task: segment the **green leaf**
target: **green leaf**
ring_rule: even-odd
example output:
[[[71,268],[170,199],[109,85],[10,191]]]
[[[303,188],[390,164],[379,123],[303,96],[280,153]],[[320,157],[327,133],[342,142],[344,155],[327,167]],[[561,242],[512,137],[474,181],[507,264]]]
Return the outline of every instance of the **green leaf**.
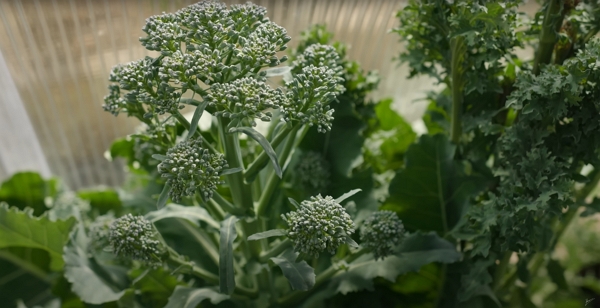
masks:
[[[128,137],[124,138],[120,138],[115,140],[112,144],[109,150],[110,156],[111,161],[117,157],[121,157],[125,158],[128,162],[133,161],[135,156],[134,145],[135,143],[132,138]]]
[[[315,276],[314,269],[308,265],[306,261],[295,262],[298,256],[298,253],[294,252],[293,249],[288,249],[277,257],[270,258],[276,265],[280,267],[284,275],[288,280],[293,290],[298,290],[305,291],[311,289],[315,283]]]
[[[247,240],[250,241],[262,239],[270,237],[279,236],[283,236],[287,234],[286,230],[280,229],[272,229],[274,230],[270,230],[263,232],[254,234],[248,237]]]
[[[219,261],[220,291],[221,293],[231,295],[235,288],[235,277],[233,265],[233,242],[237,236],[235,225],[238,219],[236,216],[230,216],[221,222],[220,234]]]
[[[565,270],[562,266],[559,261],[552,259],[548,262],[546,269],[547,267],[548,274],[553,282],[561,289],[566,290],[568,290],[569,287],[564,275]]]
[[[426,135],[421,136],[418,143],[411,145],[405,156],[405,168],[397,173],[389,187],[389,197],[384,204],[384,208],[396,211],[408,230],[436,231],[442,236],[453,228],[463,215],[470,198],[486,186],[486,181],[465,175],[461,165],[453,160],[456,146],[450,143],[446,135],[439,134],[434,136]]]
[[[47,208],[44,201],[46,197],[54,197],[57,192],[57,181],[53,179],[45,180],[37,173],[31,172],[21,172],[15,174],[0,185],[0,202],[3,201],[22,210],[26,208],[32,208],[34,216],[39,216],[47,210]]]
[[[426,234],[416,233],[405,239],[397,249],[397,254],[389,256],[382,260],[375,260],[372,254],[363,255],[354,262],[350,264],[348,270],[334,277],[329,285],[336,291],[344,294],[357,291],[364,289],[373,290],[373,279],[377,277],[381,277],[389,281],[394,282],[398,276],[408,272],[416,272],[423,266],[433,262],[448,263],[452,263],[460,260],[461,255],[452,244],[433,233]]]
[[[176,204],[170,203],[164,207],[159,210],[153,211],[146,214],[145,218],[153,223],[160,220],[167,218],[173,218],[173,217],[185,219],[191,222],[199,227],[200,225],[197,221],[203,221],[213,227],[217,229],[220,227],[219,223],[213,219],[207,211],[203,208],[196,206],[184,206]]]
[[[110,211],[119,212],[123,207],[123,206],[118,193],[111,189],[105,189],[101,190],[90,190],[78,191],[77,194],[79,198],[89,201],[92,208],[99,210],[100,214],[105,214]]]
[[[351,237],[347,236],[345,240],[347,245],[351,248],[359,248],[359,246]]]
[[[198,126],[199,121],[208,103],[207,101],[202,101],[196,108],[194,112],[187,137],[187,139],[193,137],[195,133]]]
[[[63,248],[68,240],[69,233],[76,220],[72,217],[67,220],[50,221],[46,216],[38,217],[33,217],[32,210],[19,211],[16,207],[9,208],[7,203],[0,203],[0,248],[13,247],[20,247],[37,248],[45,250],[50,254],[51,259],[50,268],[54,271],[60,271],[63,267],[64,263],[62,257]]]
[[[65,269],[64,276],[72,285],[72,291],[78,295],[82,301],[92,304],[101,304],[118,300],[124,294],[125,290],[118,290],[114,281],[110,279],[112,275],[107,270],[97,264],[94,259],[88,258],[87,247],[89,240],[82,229],[77,229],[72,235],[70,240],[64,251]]]
[[[290,202],[295,208],[296,209],[300,208],[300,204],[294,199],[290,197],[290,198],[287,199],[290,201]]]
[[[165,205],[169,197],[169,193],[171,189],[171,187],[167,182],[164,186],[162,191],[157,201],[157,207],[159,210],[162,209]]]
[[[204,299],[209,299],[212,304],[217,304],[225,300],[230,299],[228,295],[221,294],[217,292],[215,288],[197,288],[177,286],[174,292],[169,298],[168,304],[164,308],[196,308]]]
[[[151,157],[157,160],[162,161],[166,160],[167,158],[167,156],[160,154],[153,154]]]
[[[163,307],[167,304],[167,300],[178,285],[183,285],[184,283],[180,281],[167,270],[161,268],[146,270],[140,268],[132,271],[130,276],[137,279],[132,283],[136,290],[140,291],[142,296],[146,297],[153,303],[154,307]]]
[[[243,168],[239,167],[235,168],[231,168],[222,170],[220,174],[221,176],[226,175],[237,173],[243,171]]]
[[[336,203],[340,204],[345,200],[362,191],[361,189],[354,189],[344,194],[336,199],[335,200]]]
[[[277,155],[271,145],[265,137],[257,131],[250,127],[239,127],[235,128],[231,128],[228,132],[242,132],[244,133],[259,143],[272,162],[274,170],[279,178],[283,177],[282,176],[282,171],[279,165]]]

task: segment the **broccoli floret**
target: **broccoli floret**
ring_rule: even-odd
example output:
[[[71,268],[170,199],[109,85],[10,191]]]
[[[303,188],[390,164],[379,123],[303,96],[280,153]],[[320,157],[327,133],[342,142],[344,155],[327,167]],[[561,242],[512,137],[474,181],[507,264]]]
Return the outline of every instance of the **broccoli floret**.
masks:
[[[109,231],[109,241],[114,253],[118,256],[141,261],[149,264],[153,264],[160,260],[160,255],[164,248],[157,239],[157,233],[152,224],[142,216],[134,216],[130,213],[115,220],[110,224]]]
[[[397,214],[391,211],[384,210],[375,212],[363,222],[360,235],[361,245],[372,250],[376,259],[384,258],[392,253],[395,246],[400,242],[404,235],[405,230],[403,225]]]
[[[162,177],[167,178],[167,184],[171,186],[170,196],[173,201],[178,202],[182,196],[192,196],[198,191],[203,198],[207,200],[211,198],[213,193],[221,182],[220,177],[220,172],[229,166],[221,153],[211,154],[208,149],[203,149],[201,139],[192,139],[180,143],[167,151],[166,157],[168,157],[158,165],[158,171]]]
[[[282,215],[282,219],[288,224],[287,235],[294,245],[294,250],[314,257],[318,257],[319,253],[326,250],[332,254],[334,254],[338,247],[347,242],[347,237],[354,233],[354,225],[352,220],[343,207],[339,204],[330,196],[323,198],[320,194],[308,200],[306,200],[301,203],[299,208],[295,211]]]

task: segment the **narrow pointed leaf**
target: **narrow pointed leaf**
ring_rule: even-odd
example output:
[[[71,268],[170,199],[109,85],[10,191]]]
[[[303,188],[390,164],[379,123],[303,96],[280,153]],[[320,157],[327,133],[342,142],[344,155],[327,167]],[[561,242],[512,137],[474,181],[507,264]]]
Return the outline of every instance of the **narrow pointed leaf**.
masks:
[[[288,198],[288,199],[293,206],[297,209],[300,208],[300,204],[294,199],[292,198]]]
[[[357,193],[363,190],[359,189],[354,189],[344,194],[336,199],[335,201],[339,204],[345,200],[346,199],[351,197]]]
[[[351,237],[347,236],[346,239],[346,243],[349,247],[354,248],[359,248],[359,246]]]
[[[169,298],[169,300],[165,308],[194,308],[203,301],[207,299],[213,304],[215,305],[225,300],[230,299],[228,295],[218,293],[216,289],[212,288],[197,288],[189,287],[177,286],[172,294]]]
[[[220,228],[220,224],[212,218],[208,212],[203,208],[196,206],[184,206],[176,204],[170,203],[164,207],[159,210],[153,211],[145,215],[146,219],[152,222],[155,222],[163,219],[172,217],[181,218],[185,219],[193,223],[197,226],[201,226],[197,221],[203,221],[216,229]]]
[[[294,252],[293,249],[288,249],[277,257],[272,257],[271,260],[280,267],[284,275],[290,283],[292,289],[304,291],[311,289],[315,283],[315,276],[314,269],[308,265],[306,261],[295,262],[298,256],[298,253]]]
[[[221,222],[220,236],[219,263],[220,293],[231,295],[235,288],[235,279],[233,265],[233,242],[237,236],[235,225],[238,219],[236,216],[230,216]]]
[[[165,184],[165,185],[158,199],[157,204],[157,208],[160,209],[164,207],[169,197],[169,193],[171,189],[171,187],[169,184]]]
[[[250,241],[262,239],[270,237],[287,235],[286,234],[286,230],[280,229],[272,229],[274,230],[270,230],[263,232],[254,234],[248,237],[247,240]]]
[[[153,158],[160,161],[163,161],[167,159],[167,156],[159,154],[153,154],[152,157]]]
[[[291,71],[291,67],[289,66],[285,66],[283,67],[279,67],[267,69],[265,70],[266,74],[266,77],[270,77],[281,76]]]
[[[240,127],[236,128],[233,128],[228,131],[233,132],[242,132],[244,133],[259,143],[266,153],[270,159],[273,165],[273,167],[278,177],[281,178],[282,176],[282,171],[279,165],[277,155],[271,145],[265,137],[257,131],[252,128],[248,127]]]
[[[68,240],[70,231],[76,221],[74,217],[64,220],[51,221],[47,216],[35,217],[32,214],[33,210],[25,211],[21,211],[14,207],[9,208],[8,204],[4,203],[0,203],[0,248],[15,247],[39,248],[47,251],[51,257],[50,269],[54,271],[59,271],[63,268],[64,262],[62,256],[64,247]]]
[[[239,167],[235,168],[233,168],[225,169],[221,171],[220,175],[227,175],[237,173],[243,171],[243,168]]]
[[[204,101],[197,106],[192,118],[192,120],[190,124],[189,132],[187,136],[187,140],[188,139],[194,136],[195,132],[197,129],[199,121],[208,103]]]

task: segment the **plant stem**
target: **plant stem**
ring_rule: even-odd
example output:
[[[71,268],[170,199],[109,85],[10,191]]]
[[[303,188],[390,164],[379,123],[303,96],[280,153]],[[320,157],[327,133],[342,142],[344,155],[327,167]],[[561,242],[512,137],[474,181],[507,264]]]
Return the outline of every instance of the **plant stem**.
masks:
[[[178,112],[172,114],[175,119],[182,125],[187,129],[189,130],[189,129],[191,125],[179,111],[176,111]],[[195,133],[203,142],[202,143],[202,147],[208,148],[212,153],[217,153],[217,152],[208,141],[207,142],[201,134],[200,130],[197,129]]]
[[[255,179],[256,176],[268,162],[268,155],[263,151],[248,167],[245,171],[243,176],[246,181],[251,182]],[[270,145],[275,149],[289,134],[293,129],[299,126],[297,123],[292,129],[285,128],[275,136]]]
[[[278,186],[281,180],[273,170],[268,178],[267,183],[263,190],[257,206],[256,214],[260,217],[264,215],[267,209],[272,196],[273,196],[275,190]],[[290,132],[289,136],[282,152],[279,156],[279,163],[282,168],[288,158],[290,154],[296,138],[296,135],[300,127],[301,126],[295,126]]]
[[[451,47],[451,74],[452,78],[451,82],[452,94],[451,128],[451,141],[456,144],[459,143],[462,132],[462,124],[461,119],[462,113],[463,93],[464,79],[463,81],[464,67],[464,60],[466,52],[466,44],[463,36],[458,36],[451,39],[450,43]]]
[[[214,192],[211,201],[213,201],[218,204],[220,208],[221,208],[225,211],[231,214],[239,216],[249,215],[250,214],[246,211],[240,208],[234,207],[228,200],[224,199],[221,195],[216,192]]]
[[[244,168],[243,160],[242,159],[237,136],[237,133],[231,134],[227,133],[227,127],[229,123],[229,119],[218,117],[219,127],[219,134],[229,168]],[[241,172],[226,175],[228,184],[230,188],[235,207],[236,206],[247,210],[253,208],[252,192],[249,185],[245,184]]]
[[[322,284],[331,278],[343,268],[335,265],[337,264],[332,264],[331,266],[321,273],[317,275],[314,286],[310,290],[306,291],[294,291],[287,294],[281,297],[278,301],[279,305],[286,307],[290,307],[294,306],[299,302],[311,294]],[[347,263],[351,263],[367,252],[369,252],[367,249],[363,248],[358,251],[348,256],[343,260]]]
[[[564,16],[563,9],[563,1],[559,0],[548,0],[541,31],[539,42],[539,46],[534,61],[533,74],[538,75],[541,70],[541,65],[550,63],[555,45],[558,38],[557,33],[562,25]]]
[[[292,242],[287,238],[268,251],[261,253],[259,260],[263,263],[268,261],[271,258],[277,256],[287,249],[292,246]]]

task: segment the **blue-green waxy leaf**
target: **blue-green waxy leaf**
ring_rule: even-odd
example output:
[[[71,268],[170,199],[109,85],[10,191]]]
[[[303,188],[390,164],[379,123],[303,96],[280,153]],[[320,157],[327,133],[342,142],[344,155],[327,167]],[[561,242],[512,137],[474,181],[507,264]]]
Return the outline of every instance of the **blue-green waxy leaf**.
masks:
[[[408,272],[416,272],[423,266],[432,262],[451,263],[459,261],[462,256],[451,243],[441,238],[432,232],[428,234],[416,233],[404,239],[404,240],[397,249],[397,254],[389,256],[381,260],[375,260],[372,254],[367,254],[360,257],[354,262],[350,264],[348,270],[334,277],[331,282],[330,287],[335,289],[335,292],[340,292],[344,294],[357,291],[364,289],[373,290],[373,279],[377,277],[381,277],[393,282],[398,276]]]
[[[361,191],[363,191],[360,189],[354,189],[350,191],[337,198],[335,201],[336,201],[336,203],[340,204],[345,200],[348,198],[352,197],[352,196]]]
[[[187,139],[192,138],[194,135],[197,129],[199,121],[208,103],[204,101],[197,106],[192,118],[192,120],[190,124],[189,132],[187,136]]]
[[[270,230],[263,232],[254,234],[248,237],[247,240],[250,241],[262,239],[270,237],[287,235],[286,234],[286,230],[280,229],[272,229],[274,230]]]
[[[54,271],[60,271],[64,264],[62,256],[63,248],[67,242],[69,237],[69,233],[75,222],[75,218],[71,217],[66,220],[51,221],[45,214],[41,217],[35,217],[32,215],[33,209],[21,211],[14,207],[9,208],[8,204],[0,202],[0,248],[15,247],[22,247],[42,249],[48,252],[50,257],[50,269]]]
[[[298,256],[298,253],[294,252],[293,249],[288,249],[277,257],[272,257],[271,260],[280,267],[284,275],[290,283],[292,289],[304,291],[311,289],[315,283],[315,276],[314,269],[308,265],[306,261],[295,262]]]
[[[278,177],[282,178],[282,171],[279,165],[277,155],[271,145],[265,137],[257,131],[252,128],[248,127],[236,127],[238,128],[233,128],[228,131],[231,132],[240,132],[244,133],[259,143],[266,153],[270,159],[273,165],[273,167]]]
[[[235,288],[235,279],[233,264],[233,242],[237,236],[235,225],[238,219],[236,216],[230,216],[221,222],[220,234],[219,261],[219,271],[220,293],[231,295]]]
[[[456,148],[448,139],[446,135],[439,134],[434,136],[428,135],[421,136],[417,143],[411,145],[405,155],[405,168],[399,171],[391,182],[389,188],[389,197],[384,204],[384,208],[395,211],[408,230],[436,231],[443,236],[453,228],[464,214],[470,198],[483,189],[487,185],[487,181],[484,177],[467,176],[460,162],[454,161],[454,155]]]
[[[159,210],[153,211],[146,214],[145,217],[148,221],[155,222],[167,218],[172,218],[172,217],[185,219],[193,223],[197,226],[200,226],[198,221],[204,221],[209,225],[217,229],[220,229],[220,224],[212,218],[208,212],[204,208],[196,206],[184,206],[176,204],[170,203],[164,207]]]
[[[221,176],[226,175],[237,173],[243,171],[243,168],[239,167],[235,168],[231,168],[222,170],[220,174]]]
[[[189,287],[177,286],[172,294],[169,298],[169,300],[165,308],[194,308],[203,301],[207,299],[213,304],[217,304],[225,300],[230,299],[228,295],[221,294],[214,288],[197,288]]]
[[[152,157],[153,158],[160,161],[163,161],[167,159],[167,156],[159,154],[153,154]]]
[[[81,229],[76,229],[71,236],[69,243],[65,248],[63,257],[65,262],[65,267],[64,276],[71,284],[72,291],[84,302],[98,305],[103,303],[115,301],[121,298],[125,292],[125,290],[117,288],[118,282],[116,278],[126,273],[126,269],[116,266],[109,268],[99,265],[93,258],[89,258],[86,245],[87,246],[89,239]]]
[[[167,183],[166,183],[160,195],[159,196],[157,203],[157,208],[160,209],[164,207],[169,197],[169,193],[171,189],[171,186]]]

